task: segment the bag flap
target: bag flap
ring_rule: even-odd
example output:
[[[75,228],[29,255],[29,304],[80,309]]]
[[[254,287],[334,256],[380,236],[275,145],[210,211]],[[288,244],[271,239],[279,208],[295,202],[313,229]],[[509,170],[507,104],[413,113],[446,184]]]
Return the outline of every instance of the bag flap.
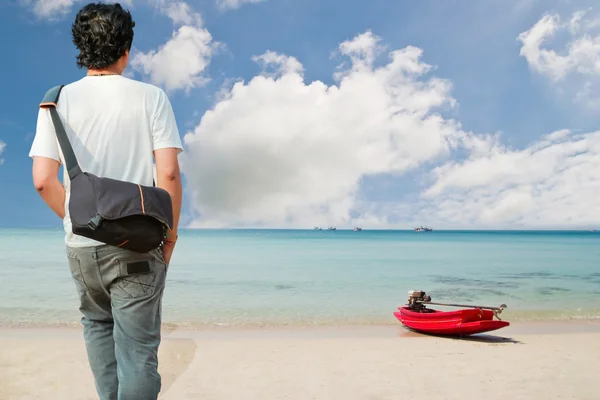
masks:
[[[99,214],[106,219],[115,219],[135,215],[147,215],[155,218],[172,228],[173,224],[172,205],[170,194],[163,189],[155,187],[150,187],[128,182],[107,178],[100,178],[88,173],[88,175],[94,187],[97,204],[96,205]]]

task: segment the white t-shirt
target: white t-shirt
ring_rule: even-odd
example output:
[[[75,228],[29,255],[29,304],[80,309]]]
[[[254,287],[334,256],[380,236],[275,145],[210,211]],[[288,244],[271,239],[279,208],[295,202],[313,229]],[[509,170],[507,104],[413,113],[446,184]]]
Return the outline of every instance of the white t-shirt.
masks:
[[[153,184],[154,177],[153,150],[164,148],[176,148],[182,151],[182,145],[171,104],[163,90],[155,86],[127,78],[120,75],[108,75],[104,76],[87,76],[63,87],[57,106],[57,110],[80,166],[82,170],[98,176],[121,180],[149,186]],[[57,139],[48,109],[39,109],[36,134],[29,155],[46,157],[59,161],[64,167],[64,158]],[[69,213],[70,181],[67,173],[63,167],[63,177],[67,198],[63,223],[66,235],[65,241],[68,246],[79,247],[101,245],[101,243],[72,233]]]

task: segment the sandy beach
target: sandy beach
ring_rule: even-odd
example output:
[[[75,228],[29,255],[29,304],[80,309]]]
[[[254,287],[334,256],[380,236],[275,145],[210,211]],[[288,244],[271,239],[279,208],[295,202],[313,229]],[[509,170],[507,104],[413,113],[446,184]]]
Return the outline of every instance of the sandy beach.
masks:
[[[427,336],[407,331],[400,326],[248,330],[232,329],[182,330],[166,327],[160,352],[160,371],[163,377],[162,400],[199,399],[342,399],[346,400],[407,399],[567,399],[590,400],[598,398],[598,391],[591,383],[597,379],[596,363],[600,356],[600,324],[596,322],[566,322],[517,324],[491,334],[465,339],[452,339]],[[80,329],[62,328],[1,328],[0,333],[0,399],[97,399],[88,365]]]

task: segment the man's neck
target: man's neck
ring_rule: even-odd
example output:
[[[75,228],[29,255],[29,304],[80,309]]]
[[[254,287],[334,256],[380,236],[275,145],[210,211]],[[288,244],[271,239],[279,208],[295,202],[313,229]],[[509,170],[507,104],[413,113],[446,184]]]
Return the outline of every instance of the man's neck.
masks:
[[[121,75],[121,73],[118,69],[114,68],[108,68],[106,69],[89,69],[87,73],[87,76],[110,75]]]

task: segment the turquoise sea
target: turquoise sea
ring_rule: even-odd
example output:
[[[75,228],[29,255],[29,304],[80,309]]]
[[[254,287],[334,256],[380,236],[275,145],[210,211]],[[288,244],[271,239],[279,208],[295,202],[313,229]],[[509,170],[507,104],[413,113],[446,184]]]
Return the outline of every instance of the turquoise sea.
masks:
[[[183,230],[169,270],[162,315],[165,322],[186,326],[245,326],[398,324],[392,313],[407,300],[408,289],[425,290],[435,301],[495,306],[505,303],[509,306],[500,317],[511,321],[561,319],[600,319],[600,232],[508,231],[437,231],[429,232],[364,230],[358,233],[348,230],[326,231],[303,230]],[[77,325],[80,319],[75,289],[65,257],[63,233],[61,229],[0,229],[0,324]]]

